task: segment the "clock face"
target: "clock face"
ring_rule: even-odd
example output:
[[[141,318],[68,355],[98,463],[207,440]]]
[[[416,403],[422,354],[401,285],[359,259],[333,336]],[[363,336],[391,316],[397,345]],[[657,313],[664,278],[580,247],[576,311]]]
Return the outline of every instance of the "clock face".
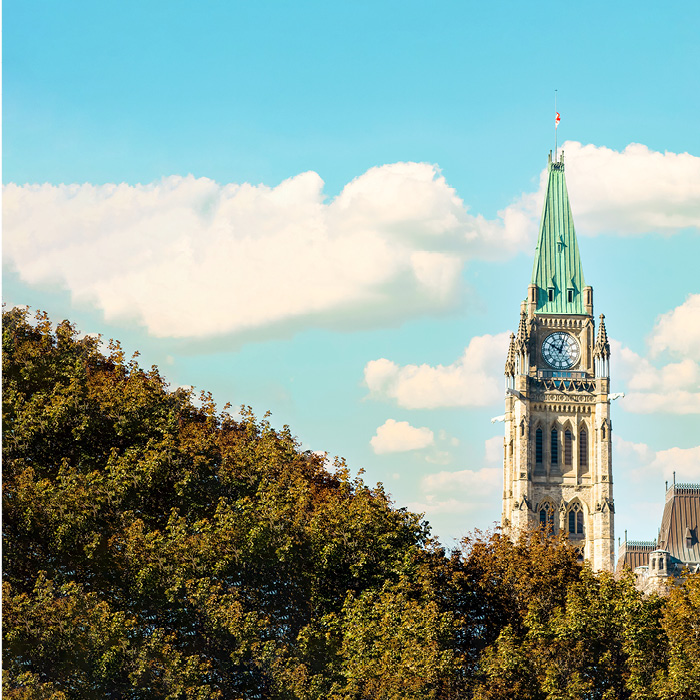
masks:
[[[572,367],[578,360],[580,356],[580,348],[578,343],[572,335],[563,331],[559,331],[551,334],[544,339],[542,346],[542,355],[545,361],[552,367],[556,369],[567,369]]]

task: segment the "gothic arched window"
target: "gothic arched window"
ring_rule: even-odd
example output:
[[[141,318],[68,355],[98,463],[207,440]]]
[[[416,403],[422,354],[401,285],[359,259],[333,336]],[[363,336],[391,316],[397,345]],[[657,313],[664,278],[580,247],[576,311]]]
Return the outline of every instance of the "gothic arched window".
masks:
[[[587,433],[585,429],[586,428],[582,428],[579,435],[579,459],[580,471],[585,472],[589,470],[588,454]]]
[[[542,429],[538,427],[535,433],[535,460],[536,464],[542,464],[543,460],[543,433]]]
[[[551,464],[556,465],[559,463],[558,438],[558,432],[555,427],[551,432],[551,442],[550,446]]]
[[[554,531],[554,517],[555,509],[552,503],[549,502],[545,502],[540,505],[539,515],[540,527],[551,532],[553,535]]]
[[[568,530],[570,535],[584,535],[584,515],[582,506],[578,501],[570,505],[568,516]]]
[[[564,463],[567,467],[572,465],[572,443],[573,437],[571,431],[567,429],[564,434]]]

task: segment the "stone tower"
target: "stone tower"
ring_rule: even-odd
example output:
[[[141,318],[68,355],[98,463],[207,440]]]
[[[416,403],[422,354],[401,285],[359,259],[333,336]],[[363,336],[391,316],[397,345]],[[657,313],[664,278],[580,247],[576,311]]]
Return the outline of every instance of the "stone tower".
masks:
[[[565,533],[594,570],[614,570],[614,516],[609,385],[609,344],[602,314],[596,335],[593,311],[593,289],[585,284],[565,179],[563,153],[557,162],[548,161],[548,181],[531,281],[521,308],[517,334],[512,334],[505,367],[506,380],[503,502],[502,525],[511,535],[540,526]]]

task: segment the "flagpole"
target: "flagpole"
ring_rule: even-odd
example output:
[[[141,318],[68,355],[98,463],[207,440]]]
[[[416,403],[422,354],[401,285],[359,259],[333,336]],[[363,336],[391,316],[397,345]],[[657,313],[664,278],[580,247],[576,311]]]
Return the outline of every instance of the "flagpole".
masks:
[[[557,160],[557,125],[556,121],[557,107],[557,91],[555,88],[555,159],[554,159],[556,164]]]

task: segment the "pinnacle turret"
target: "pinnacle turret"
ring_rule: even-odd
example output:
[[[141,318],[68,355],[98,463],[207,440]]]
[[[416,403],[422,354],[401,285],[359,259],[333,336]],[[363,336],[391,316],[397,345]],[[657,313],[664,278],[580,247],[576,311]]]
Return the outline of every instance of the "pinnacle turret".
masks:
[[[600,313],[600,321],[594,352],[594,356],[608,358],[610,355],[610,346],[605,325],[604,315]]]
[[[596,342],[593,353],[596,377],[610,377],[609,368],[610,348],[603,314],[600,314],[600,320]]]
[[[511,332],[510,336],[510,340],[506,363],[505,364],[505,371],[504,373],[506,377],[512,377],[515,372],[515,335]]]
[[[529,333],[526,321],[527,317],[525,312],[521,311],[520,319],[516,339],[516,352],[525,352],[527,348],[527,344],[529,339]]]

